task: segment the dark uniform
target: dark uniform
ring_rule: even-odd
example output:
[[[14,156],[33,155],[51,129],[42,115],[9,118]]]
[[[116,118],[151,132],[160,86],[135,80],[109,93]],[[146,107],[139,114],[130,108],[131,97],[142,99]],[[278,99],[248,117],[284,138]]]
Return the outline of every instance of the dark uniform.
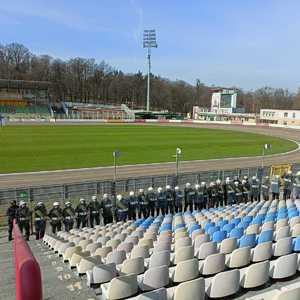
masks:
[[[174,212],[174,193],[168,185],[165,192],[165,193],[167,205],[167,211],[165,212],[173,214]]]
[[[69,232],[72,228],[73,229],[75,217],[75,211],[73,207],[72,207],[70,202],[66,202],[63,211],[63,221],[65,229],[65,231]]]
[[[280,177],[277,175],[273,177],[271,183],[272,200],[278,199],[279,201],[280,191]]]
[[[25,202],[22,203],[24,204],[20,204],[20,206],[17,211],[17,221],[21,232],[23,235],[23,231],[25,231],[25,236],[27,241],[29,240],[30,232],[30,225],[31,213]]]
[[[162,188],[158,188],[157,197],[157,215],[159,215],[161,210],[161,214],[164,215],[166,212],[167,206],[166,195],[163,191]]]
[[[143,218],[147,218],[148,216],[148,202],[145,195],[144,191],[140,191],[137,199],[138,201],[138,216],[140,219],[143,215]]]
[[[226,191],[227,205],[231,205],[236,203],[235,191],[233,183],[231,182],[229,178],[227,178],[226,181]]]
[[[88,206],[89,211],[90,225],[92,229],[94,227],[94,223],[97,225],[101,224],[100,223],[100,212],[101,208],[100,204],[97,199],[96,196],[93,196],[92,201],[90,202]]]
[[[8,208],[6,212],[6,216],[8,217],[8,240],[10,241],[12,240],[13,222],[15,218],[16,220],[18,207],[15,200],[10,202],[10,207]]]
[[[242,182],[243,196],[244,202],[248,202],[249,201],[249,197],[251,189],[251,186],[249,182],[248,177],[245,177],[243,181],[242,179]]]
[[[184,211],[187,211],[188,209],[192,211],[193,209],[193,205],[195,201],[196,196],[196,192],[190,185],[186,185],[186,187],[184,191],[185,200],[185,204]]]
[[[175,187],[174,197],[175,211],[176,213],[181,212],[182,212],[182,210],[184,202],[184,195],[183,191],[178,188],[180,187]]]
[[[270,186],[270,181],[268,176],[265,176],[263,179],[261,187],[262,194],[263,200],[267,201],[269,200]]]
[[[127,201],[128,201],[128,216],[129,220],[135,220],[136,218],[137,211],[138,207],[138,203],[137,198],[134,194],[134,192],[130,192],[130,194]]]
[[[215,183],[213,182],[211,182],[209,187],[208,188],[208,193],[209,199],[208,204],[208,208],[212,208],[215,207],[216,203],[217,203],[218,193],[217,187]]]
[[[47,212],[45,205],[41,202],[39,202],[35,208],[34,211],[35,232],[36,236],[36,240],[42,239],[44,236],[46,228],[46,224]]]
[[[106,195],[105,194],[103,200],[101,204],[102,205],[103,213],[104,225],[108,224],[113,222],[113,203],[111,199]]]
[[[154,192],[152,187],[150,188],[149,188],[147,193],[146,196],[148,204],[149,209],[149,213],[153,218],[155,214],[155,208],[157,208],[157,196],[155,192]]]
[[[77,206],[75,210],[76,216],[77,229],[79,229],[81,227],[83,228],[87,226],[88,220],[88,212],[89,208],[84,199],[80,199],[80,203]]]
[[[217,207],[225,205],[224,204],[224,188],[222,183],[221,180],[217,180],[216,182],[217,196],[217,205],[216,205]]]
[[[235,199],[237,204],[238,204],[242,202],[243,202],[243,189],[242,185],[240,181],[235,181],[234,184]]]
[[[291,173],[288,173],[283,176],[284,185],[283,188],[283,200],[286,200],[291,198],[291,195],[293,187],[293,177]]]
[[[120,195],[118,195],[117,198],[116,208],[117,212],[117,220],[120,221],[126,221],[128,216],[128,200],[124,198]]]
[[[254,201],[260,201],[260,184],[259,180],[255,177],[253,177],[251,183],[251,199],[252,203]]]
[[[52,228],[52,232],[54,235],[57,231],[61,231],[62,225],[62,216],[63,218],[62,209],[58,206],[60,205],[55,203],[54,207],[51,209],[48,215],[49,219],[50,217],[50,223]]]

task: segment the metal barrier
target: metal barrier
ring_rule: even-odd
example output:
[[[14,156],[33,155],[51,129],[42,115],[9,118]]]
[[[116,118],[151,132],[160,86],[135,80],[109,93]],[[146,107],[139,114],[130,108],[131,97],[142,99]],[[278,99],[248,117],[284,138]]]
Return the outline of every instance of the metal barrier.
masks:
[[[15,263],[16,285],[16,300],[43,300],[42,289],[42,284],[40,268],[38,263],[32,253],[30,248],[24,239],[19,229],[18,225],[14,221],[13,233],[14,231],[14,257]]]

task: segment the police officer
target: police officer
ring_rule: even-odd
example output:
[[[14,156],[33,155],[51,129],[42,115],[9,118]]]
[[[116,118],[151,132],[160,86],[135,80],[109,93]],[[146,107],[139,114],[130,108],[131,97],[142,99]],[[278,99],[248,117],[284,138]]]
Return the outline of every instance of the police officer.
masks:
[[[227,204],[230,205],[235,204],[236,202],[235,192],[234,185],[230,178],[231,177],[227,177],[225,181],[226,188],[227,200]]]
[[[10,205],[6,212],[6,216],[8,217],[8,240],[10,241],[12,240],[13,222],[17,217],[17,213],[18,207],[15,200],[14,200],[10,202]]]
[[[200,196],[199,194],[200,186],[199,184],[195,184],[194,189],[195,187],[195,193],[194,208],[195,210],[199,210],[200,208]]]
[[[81,225],[83,229],[85,226],[86,228],[88,221],[88,206],[84,198],[81,198],[78,205],[77,206],[75,210],[76,216],[77,225],[77,229],[79,229]]]
[[[100,213],[101,207],[96,195],[94,195],[93,197],[92,195],[92,200],[89,204],[88,206],[89,210],[90,225],[92,229],[94,227],[94,223],[97,225],[101,224],[100,223]]]
[[[288,172],[284,174],[283,179],[284,183],[283,188],[283,200],[286,200],[291,198],[291,196],[293,185],[293,178],[292,171],[289,170]]]
[[[169,213],[173,214],[174,212],[174,192],[172,190],[170,185],[168,185],[167,184],[165,193],[167,205],[167,213]]]
[[[199,196],[200,194],[200,209],[204,209],[208,208],[208,202],[209,198],[207,186],[206,181],[205,183],[204,181],[200,183]]]
[[[161,187],[158,187],[157,192],[157,215],[159,215],[161,211],[162,216],[163,215],[166,213],[167,207],[166,195]]]
[[[190,183],[186,183],[185,189],[184,190],[185,202],[184,211],[187,211],[188,209],[192,211],[193,209],[193,205],[195,200],[196,194],[195,190],[192,188]]]
[[[224,190],[223,185],[220,179],[217,179],[216,181],[217,197],[217,205],[216,205],[217,207],[225,205],[224,204]]]
[[[278,175],[276,175],[272,177],[271,185],[272,199],[273,200],[278,199],[279,201],[280,191],[280,176]]]
[[[270,181],[269,176],[265,176],[262,181],[261,189],[262,195],[264,201],[268,201],[269,200],[270,186]]]
[[[46,224],[47,212],[46,208],[43,202],[38,202],[35,208],[34,209],[35,230],[36,236],[36,240],[42,239],[44,236],[46,228]]]
[[[138,216],[140,219],[143,215],[143,218],[147,218],[148,216],[148,203],[143,189],[139,189],[138,200],[138,207],[139,207],[138,212]]]
[[[21,232],[23,235],[23,231],[25,231],[25,236],[27,241],[29,241],[30,231],[30,225],[31,213],[25,201],[20,201],[20,204],[18,209],[17,210],[17,221]]]
[[[248,179],[248,176],[244,176],[243,181],[242,179],[242,184],[243,196],[244,202],[248,202],[250,194],[251,194],[251,187],[250,183]]]
[[[155,214],[155,209],[157,206],[157,197],[153,189],[153,187],[149,187],[147,192],[146,197],[148,203],[149,213],[153,218]]]
[[[242,186],[241,182],[240,182],[236,180],[234,182],[234,188],[236,203],[238,204],[242,202],[243,200],[243,195]]]
[[[117,202],[116,200],[117,219],[119,221],[125,221],[127,220],[128,212],[128,200],[127,200],[120,194],[118,194],[116,198]]]
[[[61,231],[62,223],[63,214],[62,216],[62,209],[60,208],[60,204],[59,202],[55,202],[53,203],[53,207],[50,211],[48,215],[49,219],[50,217],[50,223],[52,228],[52,232],[54,235],[57,231]]]
[[[209,199],[208,204],[208,208],[212,208],[216,206],[215,205],[217,201],[217,199],[218,191],[217,191],[215,182],[210,182],[210,184],[208,190]]]
[[[174,199],[175,211],[176,213],[181,212],[182,212],[182,210],[184,202],[184,194],[181,189],[177,186],[175,186],[174,191]]]
[[[293,186],[293,195],[294,199],[300,199],[300,171],[298,171],[295,176]]]
[[[134,191],[130,191],[128,199],[128,216],[129,220],[135,220],[136,218],[137,211],[138,205],[137,197],[135,195]]]
[[[260,183],[257,177],[255,176],[253,176],[251,182],[251,202],[256,201],[260,201]]]
[[[65,206],[62,213],[63,215],[63,221],[65,229],[65,231],[69,232],[72,228],[73,229],[75,217],[75,211],[70,201],[67,201],[65,204]]]
[[[113,222],[113,204],[112,200],[107,196],[109,195],[105,193],[103,196],[102,206],[103,212],[104,225],[108,224]]]

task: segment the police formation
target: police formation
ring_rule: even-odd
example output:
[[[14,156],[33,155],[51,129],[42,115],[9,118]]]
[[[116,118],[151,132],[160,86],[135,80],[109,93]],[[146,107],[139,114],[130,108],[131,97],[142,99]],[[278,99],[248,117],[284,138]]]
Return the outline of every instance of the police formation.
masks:
[[[151,186],[145,191],[141,188],[137,193],[130,191],[128,196],[117,195],[115,200],[106,193],[100,200],[94,195],[88,204],[82,197],[77,206],[73,207],[71,202],[67,201],[62,209],[59,202],[54,202],[51,209],[48,213],[45,206],[42,202],[37,203],[33,211],[30,211],[25,202],[21,201],[18,207],[15,201],[13,201],[7,211],[8,221],[9,241],[12,237],[13,220],[16,219],[22,232],[24,231],[26,239],[29,239],[30,231],[30,222],[34,219],[34,227],[37,240],[43,237],[46,229],[46,221],[49,220],[52,232],[55,233],[63,228],[68,232],[74,227],[79,228],[88,226],[93,227],[100,224],[102,219],[105,225],[114,221],[131,220],[164,214],[205,209],[251,201],[270,200],[279,199],[282,190],[283,199],[300,199],[300,171],[294,175],[290,171],[285,173],[282,177],[276,175],[271,178],[265,176],[261,181],[254,175],[250,180],[246,175],[242,178],[234,177],[233,179],[228,177],[224,181],[218,180],[208,183],[202,182],[193,186],[187,182],[183,190],[177,186],[173,188],[168,184],[164,189],[160,187],[155,190]]]

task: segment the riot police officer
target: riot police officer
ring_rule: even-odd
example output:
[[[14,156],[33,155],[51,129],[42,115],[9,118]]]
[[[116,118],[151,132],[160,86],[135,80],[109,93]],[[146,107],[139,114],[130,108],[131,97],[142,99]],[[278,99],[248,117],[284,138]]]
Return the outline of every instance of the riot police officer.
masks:
[[[129,220],[135,220],[136,218],[137,211],[138,207],[138,203],[137,198],[135,195],[134,191],[130,191],[128,201],[128,216]]]
[[[208,204],[208,208],[212,208],[216,206],[215,205],[217,201],[218,191],[217,191],[215,182],[210,182],[210,184],[208,190],[209,199]]]
[[[75,210],[76,216],[77,225],[77,229],[79,229],[81,225],[83,229],[85,226],[86,228],[88,221],[88,207],[84,198],[81,198],[80,201]]]
[[[265,176],[262,181],[261,189],[262,195],[264,201],[268,201],[269,200],[270,186],[270,181],[269,176]]]
[[[300,171],[298,171],[295,176],[293,186],[293,195],[294,199],[300,199]]]
[[[88,207],[89,211],[90,225],[92,229],[94,227],[94,223],[97,225],[101,224],[100,223],[100,213],[101,207],[96,195],[94,195],[93,197],[92,195],[92,200],[89,204]]]
[[[174,197],[175,211],[176,213],[181,212],[182,212],[182,210],[184,202],[184,195],[182,191],[178,186],[175,186],[174,191],[175,191],[174,193]]]
[[[49,212],[48,216],[50,220],[50,224],[52,228],[52,232],[54,235],[57,231],[61,231],[62,223],[62,219],[63,215],[62,214],[62,210],[60,207],[60,203],[58,202],[54,202],[53,205],[53,207]]]
[[[194,189],[195,187],[195,193],[194,208],[195,210],[199,210],[200,206],[200,197],[199,192],[200,186],[199,184],[195,184]]]
[[[244,202],[248,202],[250,194],[251,194],[251,186],[248,179],[248,176],[244,176],[243,181],[242,179],[242,184],[243,196]]]
[[[167,184],[165,193],[167,205],[167,213],[169,213],[173,214],[174,210],[174,195],[170,185],[168,185]]]
[[[200,209],[206,209],[208,206],[208,200],[209,198],[207,186],[205,181],[201,182],[199,190],[200,202]]]
[[[161,213],[163,216],[166,212],[167,206],[166,195],[161,187],[158,187],[157,192],[157,215],[159,215],[161,211]]]
[[[157,197],[153,189],[153,187],[149,187],[147,192],[146,197],[148,204],[149,209],[149,213],[153,218],[155,214],[155,208],[157,208]]]
[[[184,211],[187,211],[188,209],[192,211],[193,209],[193,205],[195,200],[196,194],[195,190],[192,188],[190,183],[186,183],[185,190],[184,188],[185,204]]]
[[[18,207],[15,200],[14,200],[10,202],[10,205],[6,212],[6,216],[8,217],[8,240],[10,241],[12,240],[13,222],[17,217],[17,213]]]
[[[143,189],[139,189],[138,200],[138,207],[139,207],[138,212],[138,216],[140,219],[143,215],[143,218],[147,218],[148,216],[148,203]]]
[[[45,233],[46,227],[46,223],[47,211],[45,206],[43,202],[38,202],[35,208],[34,209],[35,230],[36,236],[36,240],[41,239],[43,238]]]
[[[223,206],[224,202],[224,189],[222,183],[220,179],[217,179],[216,182],[217,198],[217,205],[216,205],[217,207],[222,206]]]
[[[293,185],[293,178],[292,171],[289,170],[288,172],[284,174],[283,179],[284,183],[283,188],[283,200],[286,200],[291,198],[291,196]]]
[[[62,213],[63,215],[63,221],[65,229],[65,231],[69,232],[72,228],[73,229],[75,217],[75,211],[70,201],[67,201],[65,204],[65,206]]]
[[[230,205],[234,204],[236,203],[236,199],[235,194],[234,185],[230,178],[228,176],[225,181],[226,188],[227,200],[227,204]]]
[[[117,219],[119,221],[125,221],[127,220],[128,212],[128,201],[120,194],[118,194],[116,198],[117,202],[116,200]]]
[[[30,231],[30,227],[31,213],[25,201],[21,201],[18,209],[17,210],[17,221],[21,232],[23,235],[23,231],[25,231],[25,237],[27,241],[29,241]]]
[[[107,196],[109,195],[105,193],[103,196],[102,206],[103,212],[104,225],[108,224],[113,222],[113,204],[112,200]]]
[[[243,195],[242,186],[241,182],[236,180],[235,182],[234,180],[234,188],[236,203],[238,204],[242,202],[243,200]]]
[[[276,175],[272,177],[271,185],[272,199],[273,200],[278,199],[279,201],[280,191],[280,179],[279,175]]]
[[[252,177],[251,186],[251,202],[256,201],[260,201],[260,183],[257,177],[255,176]]]

